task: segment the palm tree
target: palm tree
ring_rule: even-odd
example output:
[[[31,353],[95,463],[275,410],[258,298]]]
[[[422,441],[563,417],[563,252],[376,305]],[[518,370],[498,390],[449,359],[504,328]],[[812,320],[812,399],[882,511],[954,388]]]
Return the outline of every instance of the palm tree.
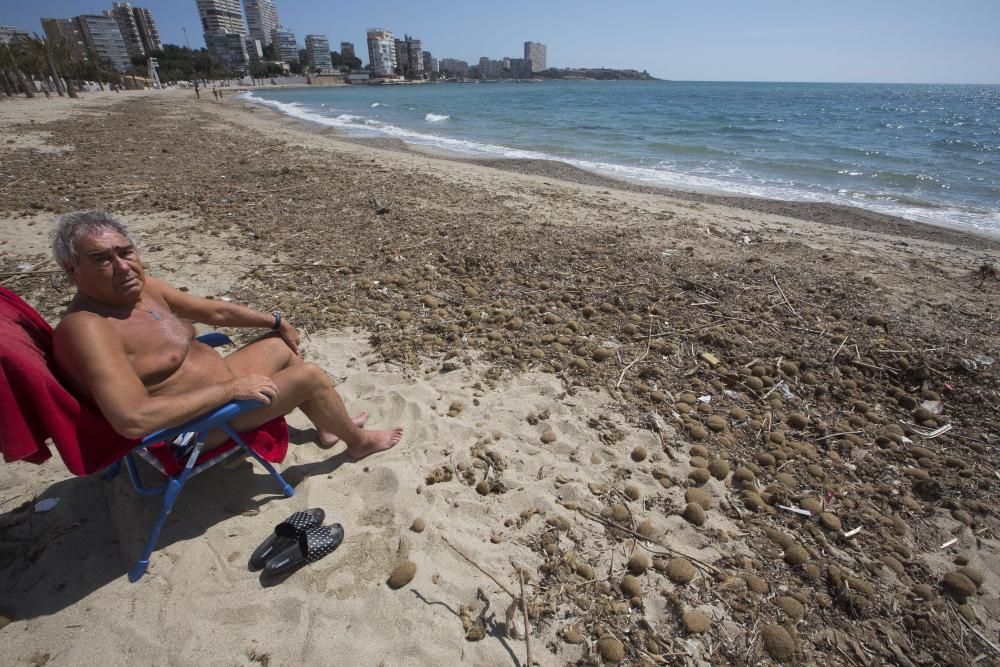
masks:
[[[57,64],[60,71],[65,72],[68,74],[64,80],[67,92],[70,98],[79,98],[71,76],[73,55],[69,44],[63,37],[58,38],[48,40],[49,53],[50,57],[53,62],[53,70]],[[57,81],[61,78],[57,76]]]
[[[36,34],[35,36],[26,38],[20,42],[18,51],[22,61],[29,73],[43,80],[54,79],[54,68],[51,63],[50,56],[46,42]],[[56,88],[59,95],[63,95],[61,86],[55,81]]]
[[[29,38],[25,41],[25,48],[32,53],[33,58],[39,61],[40,69],[45,71],[45,76],[53,80],[56,90],[61,98],[64,94],[64,86],[60,75],[56,67],[53,55],[52,43],[41,37],[36,33],[33,37]]]
[[[33,86],[29,86],[23,74],[18,66],[18,63],[8,43],[4,45],[5,47],[6,59],[9,64],[8,67],[13,73],[15,79],[28,98],[34,98],[34,93]]]

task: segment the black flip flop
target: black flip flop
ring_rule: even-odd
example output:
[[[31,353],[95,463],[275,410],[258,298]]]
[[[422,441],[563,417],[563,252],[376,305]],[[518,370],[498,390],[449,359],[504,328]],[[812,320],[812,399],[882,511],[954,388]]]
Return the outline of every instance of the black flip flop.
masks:
[[[310,529],[321,525],[325,517],[324,509],[314,508],[292,514],[287,519],[276,526],[273,534],[266,539],[252,554],[249,561],[249,569],[253,571],[262,569],[271,557],[290,546],[297,545],[300,536]]]
[[[343,527],[336,523],[329,526],[319,526],[308,529],[300,535],[296,543],[276,553],[272,558],[267,561],[261,576],[263,581],[273,581],[283,577],[309,563],[316,562],[335,550],[341,543],[344,537]]]

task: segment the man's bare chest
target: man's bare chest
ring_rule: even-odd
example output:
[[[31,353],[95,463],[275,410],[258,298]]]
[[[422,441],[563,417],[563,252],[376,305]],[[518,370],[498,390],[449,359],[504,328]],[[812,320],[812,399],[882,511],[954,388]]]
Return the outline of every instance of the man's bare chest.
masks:
[[[168,379],[181,367],[189,353],[195,332],[191,324],[178,318],[168,310],[154,307],[148,310],[138,308],[126,319],[112,323],[123,343],[131,365],[145,386],[150,387]]]

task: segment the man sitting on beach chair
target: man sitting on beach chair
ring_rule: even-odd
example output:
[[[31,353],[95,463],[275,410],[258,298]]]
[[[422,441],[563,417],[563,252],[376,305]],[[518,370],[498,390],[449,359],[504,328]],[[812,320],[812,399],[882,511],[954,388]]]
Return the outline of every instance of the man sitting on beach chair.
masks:
[[[137,438],[159,429],[178,425],[233,400],[258,400],[265,406],[235,418],[231,426],[243,433],[299,407],[317,428],[321,445],[330,446],[340,438],[347,444],[347,454],[356,460],[393,447],[402,437],[401,427],[376,431],[363,429],[367,413],[351,418],[327,374],[318,366],[302,361],[298,353],[299,334],[280,313],[266,314],[237,304],[190,295],[145,274],[133,236],[120,220],[100,211],[81,211],[58,217],[53,232],[53,254],[78,290],[54,333],[55,356],[66,381],[93,401],[114,429],[124,437]],[[223,358],[216,351],[194,339],[195,331],[189,320],[213,326],[261,328],[272,332]],[[220,433],[206,442],[209,447],[223,443],[225,436]]]

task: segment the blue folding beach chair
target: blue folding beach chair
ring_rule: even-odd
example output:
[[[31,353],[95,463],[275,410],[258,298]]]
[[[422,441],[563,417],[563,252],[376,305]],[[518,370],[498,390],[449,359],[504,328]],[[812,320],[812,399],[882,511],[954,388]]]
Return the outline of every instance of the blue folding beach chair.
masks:
[[[11,291],[0,286],[0,447],[5,461],[23,461],[40,465],[51,456],[48,442],[55,446],[68,470],[79,477],[107,469],[109,479],[118,473],[124,460],[134,486],[141,495],[163,495],[163,503],[140,559],[128,573],[129,580],[135,582],[144,574],[164,524],[187,480],[241,450],[261,463],[278,483],[285,495],[291,497],[294,490],[261,454],[253,449],[230,425],[235,417],[261,407],[258,401],[235,401],[180,426],[149,434],[138,443],[115,433],[99,411],[77,397],[60,381],[52,344],[52,328],[33,308]],[[264,457],[284,453],[281,449],[266,449],[267,443],[274,444],[287,436],[284,423],[274,420],[256,430],[250,444],[263,446]],[[164,475],[164,482],[148,487],[142,481],[136,466],[135,453],[147,459]],[[236,444],[226,444],[202,455],[206,436],[212,429],[222,429]],[[213,347],[231,343],[227,336],[217,333],[202,335],[198,340]]]
[[[163,495],[162,507],[151,531],[143,552],[138,561],[128,573],[129,581],[134,582],[141,578],[148,568],[150,558],[165,522],[186,482],[193,477],[240,451],[255,458],[278,483],[286,497],[293,497],[294,491],[273,465],[248,446],[229,423],[240,415],[262,407],[261,403],[251,400],[230,402],[203,416],[176,427],[162,430],[146,435],[138,446],[109,468],[107,479],[112,479],[120,472],[121,462],[125,462],[132,484],[138,493],[145,496]],[[214,429],[221,429],[238,445],[208,458],[200,457],[207,434]],[[183,466],[179,473],[170,474],[157,457],[149,451],[149,446],[168,443],[173,455]],[[166,480],[151,487],[142,482],[133,454],[138,454],[160,472]],[[197,337],[199,341],[213,347],[232,343],[226,334],[210,333]]]

